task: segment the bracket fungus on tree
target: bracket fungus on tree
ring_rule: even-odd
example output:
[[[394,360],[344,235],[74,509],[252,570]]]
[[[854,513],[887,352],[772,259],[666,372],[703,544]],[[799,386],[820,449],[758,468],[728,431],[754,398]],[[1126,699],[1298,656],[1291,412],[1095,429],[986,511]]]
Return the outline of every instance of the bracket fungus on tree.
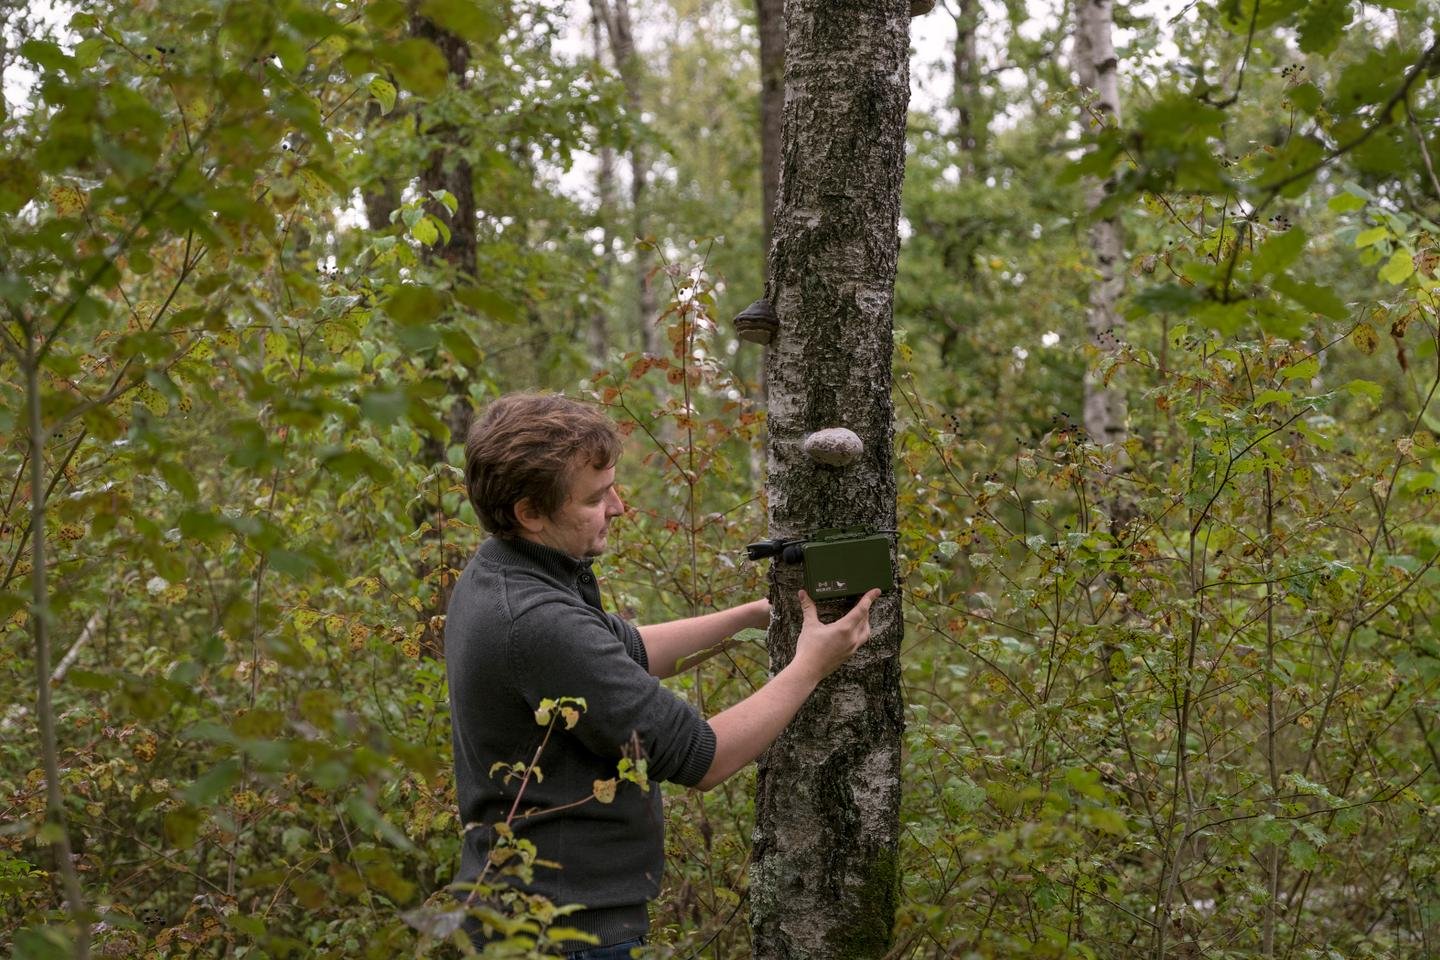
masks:
[[[778,320],[773,307],[768,299],[762,298],[753,302],[736,316],[733,321],[738,335],[741,339],[762,344],[770,344],[778,328]]]
[[[842,467],[850,465],[860,458],[864,450],[864,444],[859,436],[847,428],[837,427],[819,430],[809,434],[801,441],[801,449],[809,458],[818,463],[829,466]]]

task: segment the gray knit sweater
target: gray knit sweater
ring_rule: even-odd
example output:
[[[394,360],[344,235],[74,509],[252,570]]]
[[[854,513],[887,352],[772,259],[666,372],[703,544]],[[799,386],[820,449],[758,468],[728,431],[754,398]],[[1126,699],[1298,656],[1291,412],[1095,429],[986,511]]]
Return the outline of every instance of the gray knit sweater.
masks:
[[[695,785],[708,770],[715,751],[715,734],[697,712],[647,673],[647,655],[636,627],[603,609],[591,564],[526,540],[490,538],[479,548],[454,587],[446,620],[445,645],[459,811],[466,830],[457,882],[473,882],[486,862],[495,823],[506,819],[520,781],[490,777],[492,764],[531,760],[546,731],[534,718],[542,698],[581,697],[588,706],[572,731],[559,722],[538,762],[544,777],[526,785],[518,813],[559,807],[591,795],[594,781],[614,778],[622,746],[637,738],[648,760],[649,793],[622,781],[613,803],[588,802],[559,813],[517,818],[514,833],[535,843],[539,858],[559,863],[559,869],[537,868],[528,892],[541,893],[557,905],[582,904],[586,909],[561,921],[597,936],[602,946],[641,935],[648,929],[646,903],[658,894],[663,862],[663,817],[658,780]]]

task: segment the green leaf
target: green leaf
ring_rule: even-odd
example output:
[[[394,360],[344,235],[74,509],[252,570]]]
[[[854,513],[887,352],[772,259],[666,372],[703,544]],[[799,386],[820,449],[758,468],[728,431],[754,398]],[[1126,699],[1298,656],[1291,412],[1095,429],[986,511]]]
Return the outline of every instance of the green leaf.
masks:
[[[1343,213],[1363,209],[1366,205],[1366,200],[1351,193],[1345,192],[1330,198],[1327,205],[1330,210],[1339,213]]]
[[[120,680],[111,675],[80,669],[72,669],[67,675],[67,682],[74,687],[82,689],[106,691],[115,689],[120,686]]]
[[[1307,53],[1329,54],[1334,51],[1352,18],[1351,0],[1309,0],[1300,19],[1298,32],[1300,51]]]
[[[1312,379],[1319,373],[1319,361],[1317,357],[1312,356],[1280,369],[1279,374],[1283,380],[1302,379]]]
[[[400,286],[393,291],[384,306],[385,313],[402,326],[408,326],[434,322],[439,319],[444,307],[444,301],[439,293],[429,287],[411,284]]]
[[[229,925],[241,933],[253,938],[259,938],[264,936],[266,929],[265,922],[261,918],[235,913],[226,918]]]
[[[1267,189],[1284,182],[1284,186],[1280,188],[1280,195],[1289,198],[1298,197],[1306,191],[1323,165],[1326,149],[1325,144],[1312,136],[1302,136],[1297,134],[1275,153],[1266,157],[1255,184],[1259,189]]]
[[[425,246],[432,246],[440,239],[440,232],[433,218],[426,216],[419,219],[410,229],[410,235]]]
[[[31,602],[29,597],[12,591],[0,592],[0,621],[7,619],[17,611],[27,608]]]
[[[451,327],[444,330],[441,334],[441,341],[454,357],[457,362],[468,368],[478,367],[482,360],[482,356],[471,337],[463,331]]]
[[[345,801],[344,807],[362,828],[372,830],[397,847],[408,852],[416,852],[416,848],[409,838],[380,813],[370,802],[360,795],[352,793]]]
[[[216,540],[232,532],[231,527],[219,517],[207,510],[187,510],[180,515],[178,524],[181,534],[186,538],[208,542]]]
[[[1312,282],[1296,280],[1288,276],[1278,276],[1273,279],[1272,284],[1276,290],[1313,312],[1337,320],[1344,320],[1348,315],[1348,308],[1332,288]]]
[[[76,948],[60,927],[24,927],[15,932],[13,943],[13,960],[69,960],[76,955]]]
[[[188,501],[195,501],[199,495],[199,489],[192,471],[180,464],[170,461],[162,461],[159,467],[162,476],[170,487],[178,492]]]
[[[380,105],[382,114],[389,114],[394,107],[397,97],[397,90],[394,84],[382,77],[376,76],[369,81],[367,88],[369,93]]]
[[[365,452],[352,448],[321,454],[321,462],[325,468],[346,480],[352,480],[359,476],[363,475],[377,481],[384,481],[390,479],[392,474],[389,468]]]
[[[503,29],[503,22],[494,12],[470,0],[424,0],[420,6],[420,14],[450,32],[466,40],[479,43],[488,43],[498,38]]]
[[[476,287],[464,287],[455,291],[455,297],[461,303],[483,313],[504,324],[516,324],[522,319],[519,309],[511,302],[492,290]]]
[[[1400,249],[1394,252],[1387,263],[1379,272],[1380,279],[1392,284],[1401,284],[1415,273],[1414,259],[1408,250]]]
[[[57,44],[46,40],[31,39],[23,42],[19,49],[21,56],[29,60],[44,70],[56,71],[74,64],[73,59],[65,54]]]
[[[1297,838],[1291,840],[1289,844],[1289,859],[1296,868],[1303,870],[1309,870],[1315,867],[1319,861],[1318,853],[1313,844],[1301,839]]]
[[[376,390],[365,395],[360,402],[361,413],[365,418],[381,425],[391,425],[407,412],[410,400],[402,390]]]
[[[1253,404],[1254,408],[1258,409],[1268,404],[1275,404],[1279,406],[1287,406],[1293,397],[1292,392],[1287,390],[1268,389],[1257,394]]]
[[[203,807],[212,803],[220,796],[226,792],[239,780],[241,773],[241,763],[234,758],[223,761],[211,767],[184,790],[184,798],[187,804],[194,807]]]
[[[455,214],[458,208],[458,201],[454,194],[447,190],[443,189],[430,190],[431,197],[442,204],[452,215]]]
[[[109,42],[102,37],[90,37],[76,45],[74,55],[75,62],[82,69],[90,67],[97,63],[101,54]]]
[[[1369,380],[1357,379],[1350,381],[1342,388],[1352,395],[1366,397],[1378,403],[1383,399],[1383,389],[1379,384]]]
[[[1296,86],[1288,92],[1288,97],[1292,104],[1300,110],[1311,115],[1316,114],[1323,102],[1323,95],[1315,84],[1307,82]]]
[[[449,72],[448,63],[440,50],[428,40],[411,38],[383,48],[376,53],[390,65],[396,79],[402,87],[422,97],[435,97],[444,92]]]
[[[301,581],[319,566],[316,560],[310,553],[276,547],[266,551],[267,564],[276,571]]]
[[[1186,286],[1176,283],[1166,283],[1148,287],[1138,292],[1132,300],[1136,318],[1152,313],[1181,312],[1189,309],[1204,299],[1203,291],[1193,286]]]
[[[164,820],[164,831],[165,837],[170,846],[181,849],[188,848],[195,843],[199,829],[205,818],[200,811],[190,807],[183,807],[166,813]]]
[[[1355,239],[1354,244],[1357,249],[1362,249],[1389,239],[1392,234],[1387,226],[1377,226],[1360,232]]]
[[[1237,332],[1246,322],[1253,306],[1252,302],[1243,300],[1238,302],[1224,303],[1213,301],[1204,302],[1191,312],[1191,317],[1195,322],[1228,336]]]
[[[1252,262],[1254,274],[1258,277],[1276,273],[1295,261],[1303,251],[1307,238],[1304,232],[1299,228],[1293,228],[1288,230],[1273,232],[1261,245],[1256,252]]]

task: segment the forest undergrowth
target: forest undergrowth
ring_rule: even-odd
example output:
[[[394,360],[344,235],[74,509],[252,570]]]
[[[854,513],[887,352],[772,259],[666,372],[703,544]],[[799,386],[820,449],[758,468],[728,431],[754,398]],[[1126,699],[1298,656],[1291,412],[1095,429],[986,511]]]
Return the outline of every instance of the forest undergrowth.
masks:
[[[182,1],[174,41],[150,34],[151,4],[99,5],[70,19],[68,39],[35,34],[8,53],[35,76],[33,104],[0,117],[0,946],[19,958],[452,955],[456,914],[446,892],[459,855],[441,641],[448,589],[483,535],[464,497],[459,436],[469,410],[512,388],[554,388],[606,408],[627,438],[618,478],[629,508],[602,563],[606,604],[644,624],[760,597],[768,579],[743,546],[767,534],[761,347],[736,341],[725,319],[751,297],[759,209],[726,239],[640,240],[655,259],[655,349],[640,351],[617,272],[634,261],[616,210],[588,210],[553,179],[579,152],[653,143],[675,172],[657,179],[654,218],[674,238],[718,233],[729,212],[707,221],[692,164],[729,164],[737,185],[754,170],[751,154],[691,156],[680,145],[698,119],[677,107],[648,125],[627,113],[616,78],[555,53],[558,7],[441,0],[423,9],[475,57],[462,84],[401,5]],[[935,114],[913,114],[895,334],[898,579],[906,607],[902,894],[890,957],[1421,958],[1440,955],[1440,404],[1440,183],[1434,171],[1437,49],[1423,3],[1387,3],[1394,26],[1345,3],[1208,3],[1171,28],[1189,72],[1137,87],[1128,127],[1075,126],[1085,104],[1036,41],[1014,34],[1035,81],[986,101],[1027,118],[966,157]],[[753,773],[706,793],[666,790],[668,875],[653,912],[655,957],[746,958]],[[1107,205],[1127,226],[1125,323],[1112,346],[1086,344],[1083,177],[1113,177]],[[712,715],[757,688],[769,670],[763,634],[754,632],[671,685]],[[1099,444],[1078,419],[1087,367],[1129,400],[1124,443]],[[515,900],[507,957],[564,927],[564,905]],[[736,55],[711,107],[738,118],[754,63]],[[610,790],[658,789],[633,761],[576,803],[604,803]],[[544,868],[545,854],[515,840],[494,875]],[[585,723],[583,707],[558,690],[540,725]],[[544,751],[495,775],[543,776]],[[468,164],[474,195],[451,190],[456,157]],[[598,357],[585,338],[601,328],[612,338]],[[677,53],[677,84],[697,61]],[[480,226],[462,238],[457,209]]]

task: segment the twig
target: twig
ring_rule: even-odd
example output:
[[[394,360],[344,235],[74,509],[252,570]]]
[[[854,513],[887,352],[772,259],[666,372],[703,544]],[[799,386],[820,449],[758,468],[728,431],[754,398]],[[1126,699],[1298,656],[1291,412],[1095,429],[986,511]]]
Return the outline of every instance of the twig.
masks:
[[[1407,100],[1406,107],[1407,123],[1418,144],[1424,165],[1437,198],[1440,198],[1440,180],[1437,176],[1425,137],[1420,129]]]
[[[51,686],[58,686],[63,680],[77,659],[81,650],[92,638],[103,619],[102,613],[98,610],[90,616],[76,641],[67,652],[56,667],[51,676]]]

